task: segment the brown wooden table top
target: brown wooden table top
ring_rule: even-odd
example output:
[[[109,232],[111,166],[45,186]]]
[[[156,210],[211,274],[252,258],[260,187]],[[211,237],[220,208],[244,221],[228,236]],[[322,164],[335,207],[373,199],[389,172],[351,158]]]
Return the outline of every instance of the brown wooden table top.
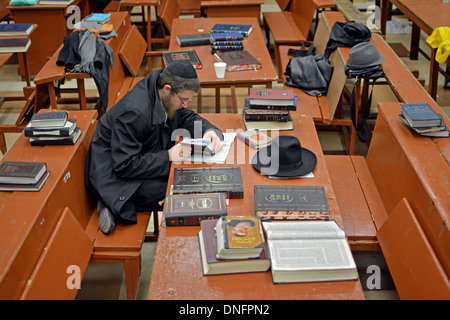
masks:
[[[347,281],[281,284],[273,284],[270,271],[255,273],[243,273],[208,276],[203,276],[197,235],[200,230],[200,226],[166,227],[163,219],[158,240],[148,298],[153,299],[230,299],[234,300],[249,299],[363,299],[364,295],[359,281]],[[313,121],[310,117],[293,114],[294,131],[279,131],[280,135],[293,135],[298,137],[303,147],[309,149],[317,155],[317,165],[313,172],[314,178],[279,180],[260,175],[251,165],[251,160],[256,151],[250,148],[236,137],[225,164],[215,164],[215,166],[240,165],[244,188],[244,199],[231,199],[228,208],[228,215],[254,215],[254,198],[253,193],[254,185],[321,185],[325,187],[332,217],[343,229],[343,224]],[[207,119],[218,126],[224,132],[236,132],[246,130],[240,114],[201,114]],[[187,166],[210,166],[204,163],[201,164],[178,165],[172,164],[168,185],[168,193],[173,182],[174,167]],[[271,132],[272,137],[279,135],[275,132]]]
[[[425,32],[430,35],[435,28],[439,27],[450,26],[450,5],[442,3],[442,0],[388,0],[397,7],[414,22]]]
[[[202,86],[208,85],[224,87],[232,85],[266,84],[277,79],[277,75],[271,58],[266,46],[259,24],[255,18],[195,18],[191,19],[174,19],[173,22],[170,42],[169,51],[195,50],[202,64],[202,68],[196,70]],[[245,37],[243,43],[245,49],[258,60],[262,63],[262,69],[231,72],[226,71],[224,79],[217,79],[213,65],[216,61],[211,53],[210,45],[186,47],[180,47],[176,41],[176,36],[180,34],[209,33],[212,27],[217,23],[230,24],[243,24],[252,25],[252,32],[249,37]]]

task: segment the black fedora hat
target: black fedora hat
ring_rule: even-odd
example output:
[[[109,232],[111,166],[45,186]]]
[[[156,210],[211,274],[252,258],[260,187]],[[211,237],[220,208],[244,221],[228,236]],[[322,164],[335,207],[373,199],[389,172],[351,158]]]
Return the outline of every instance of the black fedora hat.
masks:
[[[317,163],[316,155],[308,149],[302,148],[300,141],[295,136],[278,136],[273,139],[271,145],[258,151],[252,160],[252,166],[262,174],[280,177],[293,177],[305,175],[313,171]]]

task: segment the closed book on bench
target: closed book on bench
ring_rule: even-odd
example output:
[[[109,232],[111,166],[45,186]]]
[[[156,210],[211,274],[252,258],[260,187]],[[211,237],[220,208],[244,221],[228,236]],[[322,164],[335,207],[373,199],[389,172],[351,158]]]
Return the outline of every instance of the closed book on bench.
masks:
[[[50,174],[50,170],[46,170],[39,180],[36,183],[32,184],[16,184],[0,183],[0,191],[35,191],[35,192],[40,190],[48,178]]]
[[[77,141],[81,135],[81,131],[79,127],[77,126],[74,131],[70,136],[64,137],[30,137],[30,144],[33,146],[57,145],[74,145]]]
[[[329,206],[324,187],[322,186],[284,186],[254,185],[255,214],[262,219],[273,220],[329,220]]]
[[[14,161],[3,161],[0,165],[0,183],[15,184],[36,184],[43,175],[47,169],[45,162],[36,162]]]
[[[44,127],[48,128],[49,127],[60,127],[64,126],[67,120],[68,113],[65,111],[61,111],[59,112],[47,112],[37,113],[33,114],[33,115],[29,123],[32,128]]]
[[[431,107],[428,103],[424,103],[422,104],[401,104],[401,111],[407,121],[411,127],[432,127],[441,125],[441,118],[437,114]]]
[[[224,193],[207,193],[203,194],[194,194],[172,195],[166,196],[164,208],[165,208],[165,218],[167,226],[189,226],[200,225],[201,220],[210,219],[216,219],[227,214],[226,200]]]
[[[89,22],[93,22],[101,24],[103,24],[109,21],[111,17],[111,14],[109,13],[91,13],[91,14],[84,18],[83,21]]]
[[[24,132],[25,137],[51,137],[60,136],[58,137],[64,136],[66,137],[72,134],[76,127],[76,119],[68,119],[64,126],[58,127],[31,127],[30,123],[25,127]]]
[[[26,52],[31,44],[31,39],[29,38],[6,38],[4,39],[0,38],[0,53],[9,53],[22,52]]]
[[[13,23],[7,24],[9,23],[3,23],[5,24],[0,24],[0,36],[25,36],[30,34],[33,28],[33,24],[31,23]]]

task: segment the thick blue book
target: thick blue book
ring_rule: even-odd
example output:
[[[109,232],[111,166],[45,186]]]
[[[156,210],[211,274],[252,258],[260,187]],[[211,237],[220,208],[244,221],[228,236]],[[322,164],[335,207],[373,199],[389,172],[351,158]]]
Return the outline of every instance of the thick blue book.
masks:
[[[214,33],[231,33],[229,32],[235,33],[239,33],[247,37],[251,34],[252,30],[252,26],[250,25],[236,24],[217,24],[215,25],[214,25],[210,32],[211,34]]]
[[[93,13],[91,14],[85,18],[83,20],[87,22],[92,22],[99,23],[101,24],[109,21],[111,16],[111,14],[109,13]]]
[[[411,127],[432,127],[441,125],[441,118],[437,114],[431,107],[429,104],[424,103],[422,104],[401,104],[401,109],[402,113],[407,121]]]
[[[212,42],[213,41],[236,41],[234,40],[242,41],[244,38],[243,34],[236,32],[220,32],[216,33],[211,33]]]
[[[33,28],[33,24],[29,23],[16,23],[12,24],[0,24],[0,36],[24,36],[29,35]]]

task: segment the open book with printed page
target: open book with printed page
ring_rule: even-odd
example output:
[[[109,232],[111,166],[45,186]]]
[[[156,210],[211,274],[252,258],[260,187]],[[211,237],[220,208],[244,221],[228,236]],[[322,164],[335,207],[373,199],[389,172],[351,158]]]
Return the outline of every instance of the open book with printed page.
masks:
[[[273,282],[278,283],[303,282],[348,280],[356,280],[358,277],[357,269],[344,232],[339,227],[334,220],[324,221],[279,221],[263,222],[263,227],[266,233],[266,237],[271,259],[271,267]]]

